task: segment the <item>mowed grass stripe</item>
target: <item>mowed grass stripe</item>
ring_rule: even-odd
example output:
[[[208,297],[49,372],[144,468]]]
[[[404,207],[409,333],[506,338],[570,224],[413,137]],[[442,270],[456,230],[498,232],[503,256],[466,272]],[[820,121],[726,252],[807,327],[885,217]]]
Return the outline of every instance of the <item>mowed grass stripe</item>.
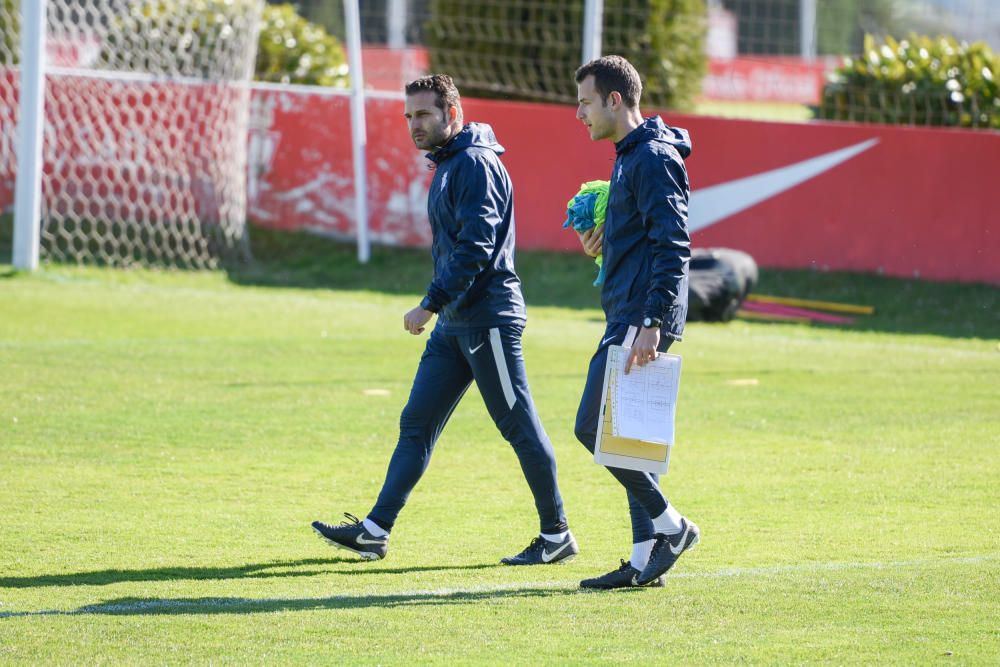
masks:
[[[589,262],[537,261],[546,272],[533,274],[530,254],[522,264],[531,315],[524,343],[533,394],[558,457],[562,490],[582,554],[570,564],[553,568],[501,568],[496,561],[526,546],[538,524],[516,459],[490,423],[474,387],[459,407],[392,537],[388,560],[357,564],[315,539],[308,521],[367,511],[379,488],[424,338],[403,334],[400,320],[422,287],[398,290],[373,272],[368,292],[350,268],[316,285],[235,284],[221,275],[55,268],[0,280],[0,611],[0,664],[157,663],[607,664],[682,656],[690,663],[764,662],[925,663],[949,653],[965,664],[990,664],[998,651],[997,573],[1000,491],[1000,401],[992,379],[1000,376],[989,290],[906,282],[906,293],[922,301],[921,318],[892,313],[899,286],[878,279],[780,274],[801,296],[875,303],[874,325],[843,328],[742,323],[692,325],[676,350],[684,356],[678,446],[663,485],[669,497],[703,527],[704,542],[680,560],[665,589],[581,595],[575,583],[616,566],[628,554],[630,537],[624,493],[575,440],[571,429],[587,362],[603,329]],[[845,285],[867,290],[875,299],[851,299]],[[529,294],[543,280],[559,296]]]
[[[389,593],[378,592],[341,596],[327,596],[301,599],[281,598],[218,598],[142,600],[131,603],[96,604],[73,610],[0,611],[0,618],[27,616],[101,614],[126,614],[147,611],[154,613],[180,609],[204,609],[236,607],[252,607],[263,611],[273,607],[293,605],[304,609],[310,605],[331,607],[350,606],[351,600],[371,606],[381,598],[386,602],[394,600],[401,602],[411,599],[460,597],[495,592],[516,592],[526,590],[545,590],[578,589],[581,594],[600,595],[608,593],[579,588],[577,579],[550,580],[545,580],[455,588],[408,590]],[[976,556],[891,562],[871,562],[863,563],[837,562],[751,568],[731,568],[710,572],[675,572],[669,575],[670,582],[686,579],[703,579],[782,576],[845,570],[879,570],[932,569],[984,564],[1000,560],[1000,553]],[[656,589],[643,589],[643,594],[656,593]]]

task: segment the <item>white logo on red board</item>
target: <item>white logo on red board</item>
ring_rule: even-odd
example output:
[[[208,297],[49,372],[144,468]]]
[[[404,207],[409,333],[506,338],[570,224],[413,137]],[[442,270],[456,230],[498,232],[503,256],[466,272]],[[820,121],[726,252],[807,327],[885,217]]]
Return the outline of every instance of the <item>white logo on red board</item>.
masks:
[[[689,208],[688,231],[694,232],[707,227],[790,189],[821,174],[875,146],[880,140],[873,138],[854,145],[776,169],[700,189],[692,193]]]

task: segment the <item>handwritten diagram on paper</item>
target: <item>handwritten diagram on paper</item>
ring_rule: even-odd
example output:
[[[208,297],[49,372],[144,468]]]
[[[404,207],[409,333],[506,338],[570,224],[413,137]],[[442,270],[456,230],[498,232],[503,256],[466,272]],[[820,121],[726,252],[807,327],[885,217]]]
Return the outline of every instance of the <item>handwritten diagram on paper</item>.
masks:
[[[656,360],[642,367],[633,365],[628,375],[624,375],[624,367],[629,351],[614,345],[609,350],[609,363],[615,376],[614,393],[612,397],[613,418],[612,422],[615,436],[663,444],[674,444],[674,427],[681,363],[680,356],[660,354]]]

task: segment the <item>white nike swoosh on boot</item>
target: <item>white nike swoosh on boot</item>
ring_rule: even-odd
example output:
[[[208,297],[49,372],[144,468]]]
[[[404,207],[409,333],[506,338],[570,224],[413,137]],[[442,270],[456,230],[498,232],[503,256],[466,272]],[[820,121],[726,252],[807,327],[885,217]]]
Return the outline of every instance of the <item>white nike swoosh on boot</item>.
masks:
[[[571,545],[572,541],[567,541],[557,549],[551,552],[547,552],[547,551],[543,549],[542,556],[542,561],[546,563],[550,562],[563,551]]]
[[[685,529],[681,537],[678,547],[675,548],[668,538],[668,546],[671,552],[675,555],[679,555],[683,552],[687,537],[691,527],[691,524],[685,520]]]
[[[367,539],[361,535],[358,535],[355,539],[358,544],[363,545],[383,545],[385,542],[385,538],[379,538],[372,540]]]

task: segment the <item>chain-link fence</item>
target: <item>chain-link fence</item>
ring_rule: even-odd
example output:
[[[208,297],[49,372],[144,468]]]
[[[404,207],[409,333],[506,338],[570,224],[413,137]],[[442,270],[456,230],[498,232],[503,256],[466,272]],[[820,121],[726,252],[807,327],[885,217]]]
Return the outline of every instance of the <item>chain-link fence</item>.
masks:
[[[954,36],[959,41],[985,41],[995,47],[1000,45],[1000,8],[994,0],[710,0],[708,4],[712,9],[730,15],[735,22],[735,45],[738,53],[748,55],[780,55],[809,57],[819,55],[847,56],[860,54],[866,36],[902,38],[912,33],[936,36],[942,34]]]
[[[995,0],[694,0],[684,15],[676,9],[686,3],[649,0],[604,0],[603,51],[620,53],[642,60],[640,69],[647,80],[647,105],[689,110],[693,99],[788,102],[811,106],[818,117],[848,120],[996,127],[1000,120],[996,83],[1000,64],[991,50],[1000,49],[1000,4]],[[471,95],[572,103],[572,73],[581,58],[584,0],[367,0],[362,3],[362,27],[368,88],[398,90],[405,81],[432,68],[448,70]],[[342,34],[342,2],[302,0],[297,4],[304,15]],[[920,39],[921,34],[936,39],[932,44]],[[691,58],[694,49],[708,58]],[[666,43],[663,52],[656,51],[658,43]],[[663,32],[668,22],[674,32]],[[688,51],[678,53],[679,43]]]
[[[806,53],[836,56],[858,54],[862,48],[864,35],[904,37],[911,33],[954,36],[958,41],[984,41],[995,49],[1000,49],[1000,4],[995,0],[703,0],[706,10],[727,12],[735,21],[734,32],[737,53],[744,55],[803,55],[803,25],[811,34],[805,38]],[[364,0],[361,10],[363,40],[367,43],[389,45],[394,35],[409,45],[425,45],[428,28],[438,19],[433,0]],[[484,4],[521,11],[532,6],[551,5],[567,13],[579,12],[584,0],[553,1],[539,0],[467,0],[457,5],[467,4],[466,11]],[[300,0],[297,4],[303,14],[312,20],[331,26],[343,25],[341,2],[325,0]],[[640,11],[646,3],[605,0],[606,25],[616,13]],[[393,11],[403,11],[403,18],[391,17]]]

